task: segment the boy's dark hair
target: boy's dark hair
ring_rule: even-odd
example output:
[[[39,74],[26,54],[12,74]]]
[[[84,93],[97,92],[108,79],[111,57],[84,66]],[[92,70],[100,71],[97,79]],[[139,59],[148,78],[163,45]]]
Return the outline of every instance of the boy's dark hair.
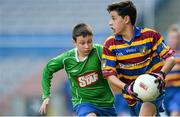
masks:
[[[87,24],[83,23],[80,23],[76,25],[75,26],[73,29],[73,32],[72,37],[75,42],[77,40],[75,39],[79,36],[81,36],[85,37],[89,35],[92,36],[93,35],[91,27]]]
[[[132,26],[133,25],[134,25],[136,21],[137,11],[135,6],[132,2],[132,1],[127,0],[129,1],[124,1],[117,3],[115,3],[108,5],[107,10],[110,14],[111,11],[116,11],[118,14],[119,15],[123,17],[128,15],[130,18]]]

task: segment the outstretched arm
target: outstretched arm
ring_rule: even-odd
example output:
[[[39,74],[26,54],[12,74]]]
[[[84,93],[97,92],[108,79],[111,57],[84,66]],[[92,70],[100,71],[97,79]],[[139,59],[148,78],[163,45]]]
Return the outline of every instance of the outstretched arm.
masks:
[[[63,62],[63,54],[59,56],[58,56],[55,58],[51,59],[43,70],[42,75],[41,85],[42,87],[42,97],[43,101],[41,106],[39,110],[39,111],[41,114],[45,114],[47,110],[48,105],[50,100],[50,95],[51,81],[52,77],[53,79],[53,74],[64,67]]]

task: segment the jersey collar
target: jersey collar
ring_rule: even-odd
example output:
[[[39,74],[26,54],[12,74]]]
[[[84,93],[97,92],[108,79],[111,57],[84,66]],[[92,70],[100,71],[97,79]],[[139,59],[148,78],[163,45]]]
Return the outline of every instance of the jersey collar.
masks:
[[[78,56],[78,52],[76,47],[75,49],[75,57],[77,62],[82,62],[86,60],[87,59],[87,55],[86,58],[85,56],[83,60],[79,60]]]
[[[121,35],[115,35],[115,40],[120,41],[122,41],[120,40],[127,42],[125,43],[131,44],[134,39],[140,36],[141,36],[141,29],[143,28],[137,27],[133,28],[135,29],[134,32],[134,37],[130,40],[132,41],[127,41],[123,39]]]

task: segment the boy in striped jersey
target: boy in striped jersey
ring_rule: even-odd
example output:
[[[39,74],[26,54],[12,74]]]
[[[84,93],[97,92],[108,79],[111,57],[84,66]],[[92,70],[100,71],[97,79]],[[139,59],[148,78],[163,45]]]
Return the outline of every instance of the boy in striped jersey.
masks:
[[[111,17],[109,24],[113,32],[113,35],[109,36],[104,43],[102,59],[103,69],[103,74],[109,82],[113,84],[119,88],[123,89],[123,94],[131,109],[131,114],[135,116],[150,116],[159,115],[159,110],[160,112],[163,96],[163,95],[159,96],[156,101],[150,102],[143,102],[137,98],[137,94],[133,92],[132,88],[134,81],[139,75],[147,73],[152,73],[157,79],[159,83],[158,88],[162,94],[164,87],[165,89],[165,84],[164,80],[166,75],[172,68],[175,64],[174,56],[174,51],[168,46],[165,43],[162,36],[157,32],[153,30],[148,28],[144,28],[136,27],[135,24],[137,12],[134,4],[130,1],[122,1],[124,2],[116,3],[109,5],[107,9]]]
[[[176,64],[173,68],[171,72],[167,75],[166,79],[167,85],[165,92],[164,104],[165,106],[166,112],[168,116],[180,116],[180,98],[179,100],[180,94],[180,27],[179,29],[178,25],[175,24],[171,26],[168,32],[168,40],[170,47],[174,49],[176,52],[175,56]]]
[[[73,108],[78,116],[115,116],[117,115],[115,111],[114,104],[114,97],[107,81],[103,76],[102,73],[101,68],[101,64],[102,46],[98,45],[93,45],[93,34],[91,29],[89,25],[82,23],[80,23],[75,26],[73,30],[73,42],[76,48],[75,48],[64,53],[50,60],[43,70],[42,79],[42,92],[44,101],[43,102],[40,108],[40,113],[45,113],[47,109],[47,105],[49,104],[50,96],[50,92],[51,80],[53,76],[53,72],[54,73],[64,68],[68,76],[68,80],[70,81],[70,86],[72,98]]]

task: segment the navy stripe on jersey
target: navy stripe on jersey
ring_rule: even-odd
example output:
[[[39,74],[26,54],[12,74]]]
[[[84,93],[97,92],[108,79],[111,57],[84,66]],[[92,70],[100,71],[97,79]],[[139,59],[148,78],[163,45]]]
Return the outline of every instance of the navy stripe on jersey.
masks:
[[[130,47],[124,48],[120,48],[112,50],[113,53],[122,53],[122,55],[126,55],[130,54],[137,53],[141,52],[141,48],[143,47],[147,47],[145,48],[148,49],[148,50],[152,48],[152,43],[150,42],[145,44],[140,45],[132,46],[129,48]],[[131,49],[131,51],[129,51],[127,50]],[[117,56],[118,56],[118,55],[117,54]]]
[[[104,59],[102,59],[106,61],[106,64],[107,66],[116,67],[116,62],[111,60]]]

